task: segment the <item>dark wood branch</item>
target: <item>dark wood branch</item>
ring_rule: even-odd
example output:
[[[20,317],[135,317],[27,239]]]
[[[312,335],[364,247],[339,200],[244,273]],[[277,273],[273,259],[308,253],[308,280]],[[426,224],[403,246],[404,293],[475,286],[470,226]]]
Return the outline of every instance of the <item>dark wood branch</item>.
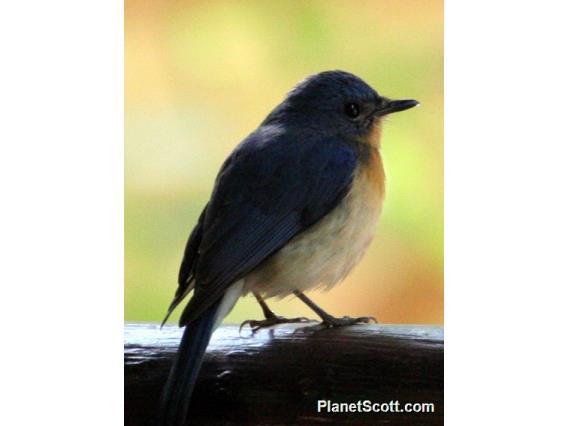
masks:
[[[443,417],[443,331],[442,327],[390,325],[364,325],[320,331],[315,333],[294,332],[295,326],[281,326],[271,330],[262,330],[253,336],[244,328],[241,337],[237,326],[224,326],[216,331],[209,346],[191,404],[192,425],[241,425],[250,424],[273,425],[334,424],[441,425]],[[128,324],[125,328],[125,425],[153,425],[160,393],[165,381],[182,332],[177,327],[167,326],[160,331],[158,325]],[[338,413],[318,412],[317,400],[330,400],[334,402],[354,402],[367,400],[380,403],[399,400],[401,410],[405,403],[434,403],[435,413]]]

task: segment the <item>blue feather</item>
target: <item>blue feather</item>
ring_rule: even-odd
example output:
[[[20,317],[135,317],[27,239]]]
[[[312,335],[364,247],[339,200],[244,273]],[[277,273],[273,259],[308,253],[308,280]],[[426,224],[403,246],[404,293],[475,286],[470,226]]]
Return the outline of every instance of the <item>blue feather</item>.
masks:
[[[358,157],[357,147],[337,137],[324,140],[306,137],[302,138],[275,126],[271,126],[270,130],[262,127],[243,142],[226,161],[218,177],[203,223],[203,237],[199,246],[199,258],[195,272],[195,291],[180,319],[180,324],[185,325],[194,320],[233,283],[244,276],[281,248],[295,236],[308,228],[332,210],[347,193],[351,184]]]
[[[160,413],[158,417],[158,426],[181,426],[185,424],[190,405],[191,395],[197,379],[205,352],[214,329],[216,318],[222,298],[209,307],[201,316],[185,328],[181,342],[162,395],[160,406]]]

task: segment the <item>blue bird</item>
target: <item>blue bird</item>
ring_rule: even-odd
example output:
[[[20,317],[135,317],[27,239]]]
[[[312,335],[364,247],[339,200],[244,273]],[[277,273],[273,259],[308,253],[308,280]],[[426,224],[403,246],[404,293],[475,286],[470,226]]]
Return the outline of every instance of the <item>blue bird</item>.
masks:
[[[265,119],[256,130],[240,143],[225,161],[216,179],[212,194],[188,240],[179,274],[178,287],[165,320],[189,293],[194,292],[180,318],[180,327],[186,327],[162,397],[159,424],[164,426],[183,425],[187,420],[191,396],[206,348],[213,332],[241,296],[252,293],[260,303],[265,316],[263,321],[246,321],[255,330],[284,322],[305,322],[305,318],[286,319],[274,314],[263,299],[274,297],[279,298],[294,294],[314,310],[322,320],[321,327],[343,326],[370,321],[371,317],[334,317],[323,310],[303,293],[308,290],[331,287],[343,280],[363,256],[373,237],[385,194],[385,176],[380,151],[381,126],[384,116],[419,105],[416,100],[391,100],[381,96],[358,76],[342,71],[327,71],[309,77],[299,83]]]

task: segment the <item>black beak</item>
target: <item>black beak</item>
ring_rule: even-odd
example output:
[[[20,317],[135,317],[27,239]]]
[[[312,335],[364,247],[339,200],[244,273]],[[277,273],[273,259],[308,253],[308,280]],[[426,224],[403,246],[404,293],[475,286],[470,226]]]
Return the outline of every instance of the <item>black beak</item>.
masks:
[[[420,105],[418,101],[414,100],[389,100],[383,98],[383,103],[376,109],[375,114],[377,116],[383,116],[391,113],[403,111],[419,105]]]

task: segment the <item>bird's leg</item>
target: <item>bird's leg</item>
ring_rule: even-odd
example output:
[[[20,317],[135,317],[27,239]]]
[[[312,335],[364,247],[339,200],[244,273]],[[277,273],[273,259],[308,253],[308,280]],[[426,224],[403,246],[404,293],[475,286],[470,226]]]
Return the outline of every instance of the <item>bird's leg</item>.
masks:
[[[253,332],[254,333],[263,328],[269,327],[280,324],[293,323],[306,323],[314,320],[309,319],[305,317],[289,318],[285,318],[281,316],[276,315],[268,306],[262,297],[258,293],[254,292],[253,293],[256,299],[260,305],[264,315],[265,319],[260,321],[256,320],[248,320],[243,322],[240,327],[240,331],[246,325],[250,326]]]
[[[299,290],[295,290],[294,294],[314,311],[322,320],[321,326],[325,328],[353,325],[363,323],[378,322],[375,318],[371,316],[354,318],[346,316],[339,318],[333,316],[327,313]]]

